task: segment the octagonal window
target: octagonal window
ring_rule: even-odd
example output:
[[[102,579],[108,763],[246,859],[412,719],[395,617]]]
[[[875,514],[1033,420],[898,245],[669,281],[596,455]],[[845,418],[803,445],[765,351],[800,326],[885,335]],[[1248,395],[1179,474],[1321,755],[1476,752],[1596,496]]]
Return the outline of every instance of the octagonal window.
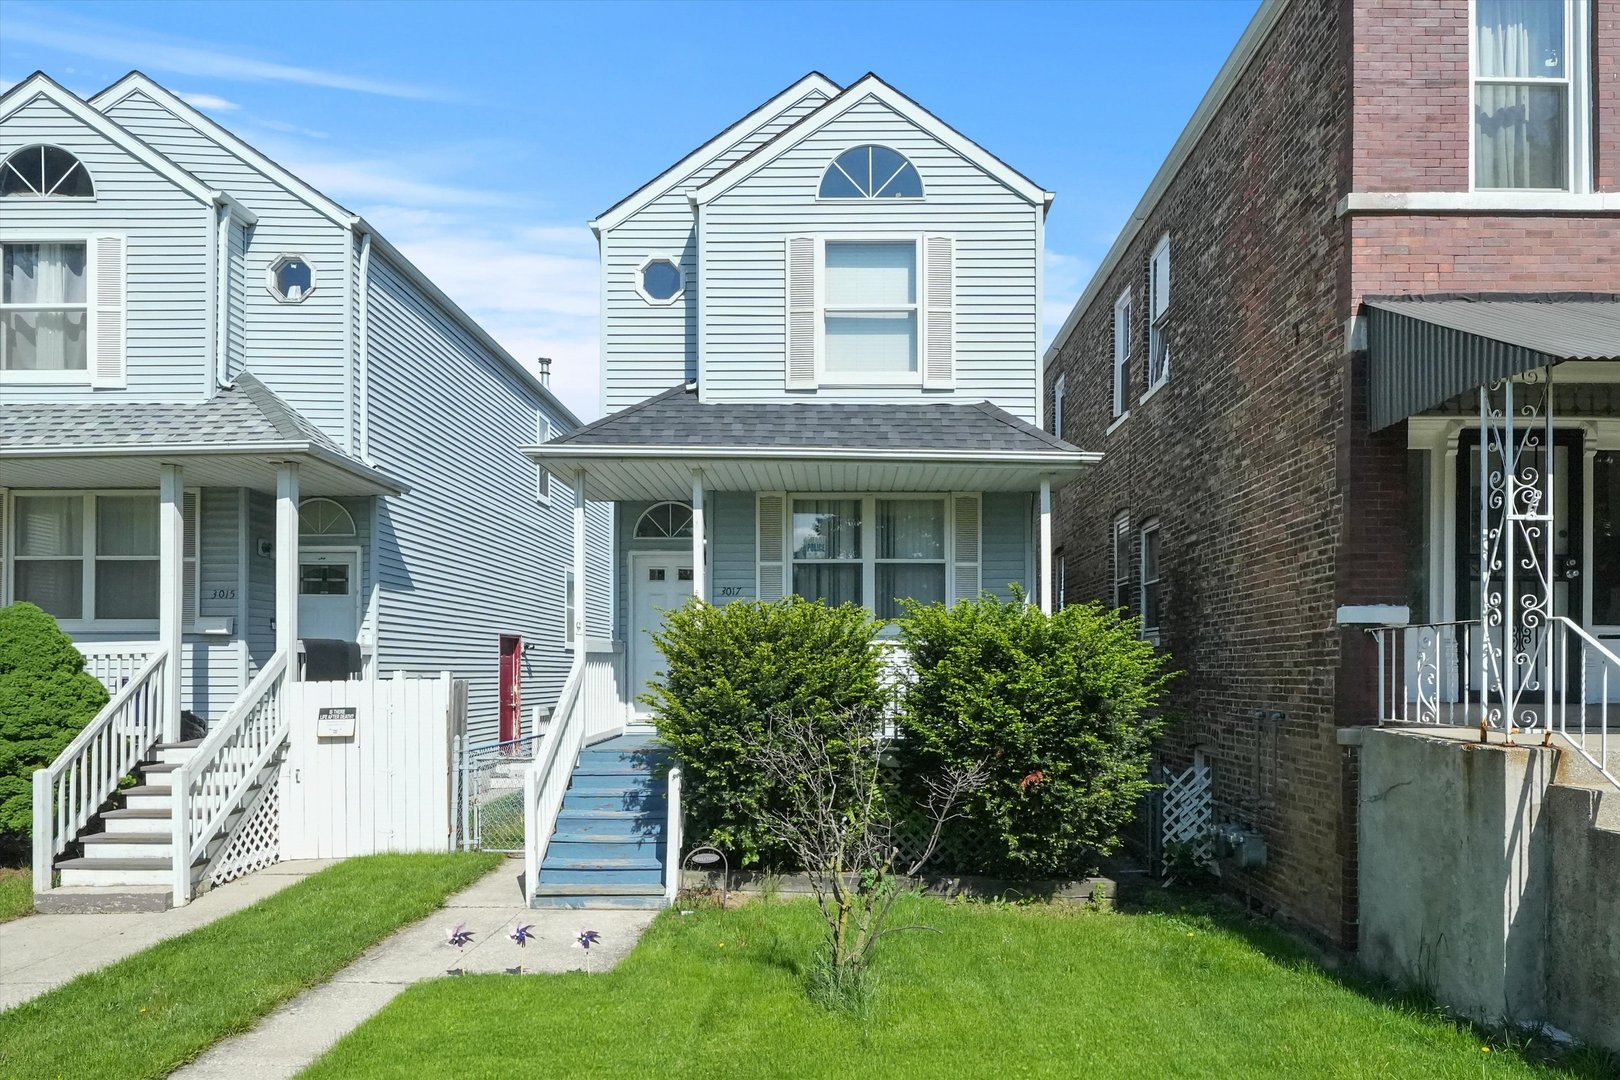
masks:
[[[271,263],[266,272],[266,287],[279,301],[287,303],[300,303],[315,290],[316,283],[316,271],[302,256],[293,254],[282,254]]]
[[[648,303],[670,304],[684,292],[684,275],[679,265],[674,259],[666,257],[656,257],[645,261],[638,271],[637,290]]]

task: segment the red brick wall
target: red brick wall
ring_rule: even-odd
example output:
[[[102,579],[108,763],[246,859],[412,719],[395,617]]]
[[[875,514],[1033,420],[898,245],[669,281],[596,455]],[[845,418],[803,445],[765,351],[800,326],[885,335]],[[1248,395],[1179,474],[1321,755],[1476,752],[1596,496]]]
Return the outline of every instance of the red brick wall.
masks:
[[[1364,296],[1430,292],[1579,291],[1620,292],[1620,216],[1603,217],[1512,215],[1366,215],[1355,215],[1351,228],[1355,301]]]
[[[1183,674],[1174,685],[1174,704],[1181,715],[1165,749],[1179,766],[1200,746],[1211,764],[1222,818],[1260,827],[1270,843],[1270,866],[1235,883],[1263,904],[1342,942],[1354,892],[1345,886],[1347,822],[1342,810],[1343,754],[1335,739],[1342,632],[1336,627],[1345,502],[1340,488],[1349,372],[1344,353],[1348,222],[1334,215],[1345,186],[1349,98],[1340,5],[1336,0],[1296,0],[1046,374],[1048,385],[1066,371],[1069,440],[1106,453],[1101,466],[1057,495],[1057,543],[1064,546],[1069,598],[1107,597],[1110,587],[1109,533],[1115,512],[1128,508],[1135,526],[1152,517],[1161,521],[1163,640]],[[1148,258],[1166,230],[1172,235],[1171,381],[1144,403]],[[1127,283],[1133,288],[1136,323],[1126,422],[1110,435],[1112,304]],[[1281,712],[1281,722],[1254,716]]]
[[[1469,182],[1469,0],[1354,0],[1353,66],[1355,142],[1353,152],[1353,190],[1363,192],[1467,191]],[[1593,148],[1596,189],[1602,191],[1620,190],[1620,0],[1592,0]]]

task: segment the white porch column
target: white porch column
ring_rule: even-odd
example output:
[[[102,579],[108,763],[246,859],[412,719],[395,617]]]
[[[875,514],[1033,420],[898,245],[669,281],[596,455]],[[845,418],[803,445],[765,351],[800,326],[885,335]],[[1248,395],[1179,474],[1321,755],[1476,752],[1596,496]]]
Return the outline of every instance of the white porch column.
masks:
[[[588,622],[586,615],[587,592],[586,587],[586,529],[587,473],[583,468],[575,473],[573,517],[573,599],[574,603],[573,636],[575,647],[574,664],[583,664],[588,645],[586,633]]]
[[[704,477],[701,469],[694,469],[692,476],[691,502],[692,512],[692,529],[693,595],[700,599],[707,599],[705,562],[706,524],[704,497]]]
[[[298,626],[299,542],[299,468],[296,463],[284,462],[278,466],[277,485],[275,556],[276,606],[276,651],[285,655],[287,660],[287,685],[300,680],[300,674],[297,652]]]
[[[162,690],[163,739],[167,742],[177,742],[181,739],[182,681],[182,632],[184,593],[184,491],[182,466],[165,463],[161,465],[159,501],[159,645],[167,654]]]
[[[1040,481],[1039,508],[1039,595],[1040,611],[1049,614],[1053,611],[1053,564],[1051,514],[1051,484],[1049,476],[1043,476]]]

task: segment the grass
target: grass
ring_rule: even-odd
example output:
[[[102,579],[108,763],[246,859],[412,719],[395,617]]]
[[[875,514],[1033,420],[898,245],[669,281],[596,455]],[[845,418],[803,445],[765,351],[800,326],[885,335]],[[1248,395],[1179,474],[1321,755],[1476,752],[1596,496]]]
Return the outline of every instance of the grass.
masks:
[[[0,1077],[130,1080],[163,1076],[223,1038],[247,1030],[279,1004],[331,976],[389,933],[436,910],[450,894],[466,887],[500,862],[498,855],[454,854],[450,855],[384,855],[346,860],[233,914],[75,980],[0,1015]]]
[[[1524,1078],[1610,1075],[1595,1057],[1551,1066],[1428,1011],[1362,991],[1321,970],[1285,938],[1237,919],[1172,910],[1141,914],[911,900],[896,912],[900,922],[923,922],[939,930],[890,936],[879,953],[876,1001],[866,1022],[827,1012],[805,999],[804,966],[821,930],[808,902],[662,914],[632,954],[612,973],[532,977],[488,976],[438,980],[413,987],[315,1063],[304,1076],[317,1080],[454,1075],[460,1080],[530,1075],[569,1077],[923,1077],[1036,1076],[1226,1078]]]
[[[0,923],[32,914],[34,910],[34,902],[31,869],[0,867]]]

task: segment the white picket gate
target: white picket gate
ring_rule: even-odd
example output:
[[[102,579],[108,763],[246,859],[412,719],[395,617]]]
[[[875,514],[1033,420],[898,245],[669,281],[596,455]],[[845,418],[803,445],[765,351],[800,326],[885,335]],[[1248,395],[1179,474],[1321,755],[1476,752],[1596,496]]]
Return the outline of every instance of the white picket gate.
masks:
[[[435,678],[410,677],[398,672],[391,678],[350,682],[298,683],[293,687],[288,752],[280,777],[280,858],[339,858],[383,852],[447,851],[451,844],[450,748],[457,721],[454,711],[464,707],[465,687],[446,672]],[[352,734],[322,734],[322,710],[354,709]],[[342,714],[328,714],[326,729],[343,728]]]

